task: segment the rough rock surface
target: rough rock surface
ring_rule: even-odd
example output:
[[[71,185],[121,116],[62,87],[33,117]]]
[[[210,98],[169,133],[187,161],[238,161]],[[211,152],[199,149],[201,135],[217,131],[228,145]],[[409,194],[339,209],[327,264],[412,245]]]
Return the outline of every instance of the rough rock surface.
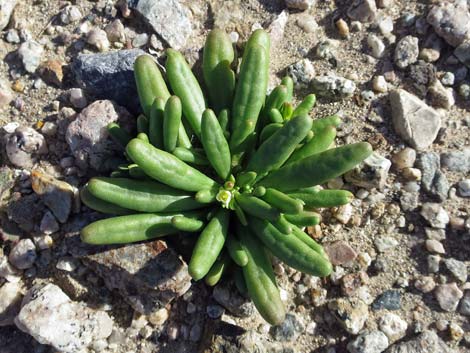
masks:
[[[27,292],[23,300],[21,310],[15,320],[17,327],[31,335],[39,342],[43,344],[48,344],[61,351],[68,353],[78,352],[92,344],[96,340],[106,338],[112,333],[113,322],[106,312],[90,309],[84,304],[71,301],[69,297],[57,286],[53,284],[48,284],[44,286],[34,286]]]
[[[470,31],[470,14],[468,10],[467,3],[465,0],[460,0],[452,1],[444,0],[433,6],[427,17],[427,21],[433,26],[435,31],[451,45],[456,46],[460,45],[463,41],[469,37]]]
[[[396,344],[390,347],[385,353],[455,353],[455,351],[447,346],[437,335],[436,333],[432,331],[426,330],[417,337],[408,341]]]

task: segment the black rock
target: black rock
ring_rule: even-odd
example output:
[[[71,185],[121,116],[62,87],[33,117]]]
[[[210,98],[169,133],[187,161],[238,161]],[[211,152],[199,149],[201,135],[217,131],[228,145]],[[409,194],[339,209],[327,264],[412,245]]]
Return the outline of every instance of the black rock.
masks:
[[[399,310],[401,307],[401,297],[400,293],[396,290],[389,290],[384,292],[376,298],[372,305],[373,310],[387,309],[390,310]]]
[[[140,55],[145,54],[145,52],[139,49],[132,49],[106,53],[90,54],[82,54],[77,57],[72,64],[72,71],[79,86],[85,90],[88,94],[92,95],[97,99],[109,99],[125,107],[135,114],[141,111],[134,79],[133,66],[135,59]]]

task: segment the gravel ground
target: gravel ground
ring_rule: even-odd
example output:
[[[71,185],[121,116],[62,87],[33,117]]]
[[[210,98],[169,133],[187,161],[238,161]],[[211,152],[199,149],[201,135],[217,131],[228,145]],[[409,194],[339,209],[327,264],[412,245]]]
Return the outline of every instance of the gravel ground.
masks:
[[[470,74],[470,11],[466,1],[441,1],[357,0],[353,1],[277,0],[190,1],[98,0],[90,1],[0,0],[0,128],[2,165],[0,169],[0,353],[45,352],[224,352],[433,353],[470,351],[470,284],[467,280],[470,229]],[[191,240],[185,236],[115,249],[86,247],[76,238],[79,229],[99,216],[77,202],[77,190],[93,175],[105,173],[108,159],[118,149],[100,129],[111,121],[131,125],[137,113],[131,63],[142,49],[164,62],[164,50],[170,46],[180,49],[199,74],[204,38],[213,27],[224,28],[240,50],[251,31],[262,26],[272,34],[273,44],[270,74],[271,89],[288,73],[297,81],[295,95],[297,102],[313,90],[319,98],[313,114],[317,118],[338,112],[343,118],[335,144],[369,141],[377,154],[354,172],[330,182],[326,187],[350,189],[357,197],[350,205],[322,211],[323,223],[307,232],[325,246],[335,267],[330,278],[320,279],[302,274],[277,262],[274,266],[282,296],[289,313],[282,326],[269,327],[229,281],[212,288],[191,281],[186,268]]]

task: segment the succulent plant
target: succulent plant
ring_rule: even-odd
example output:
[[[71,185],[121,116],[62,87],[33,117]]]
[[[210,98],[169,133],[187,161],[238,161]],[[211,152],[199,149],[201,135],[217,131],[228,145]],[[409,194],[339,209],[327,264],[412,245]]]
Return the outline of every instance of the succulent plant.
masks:
[[[315,95],[310,94],[295,108],[292,102],[293,80],[288,76],[267,96],[270,43],[268,34],[262,30],[255,31],[246,43],[238,75],[235,74],[236,58],[231,41],[222,30],[214,30],[208,35],[203,54],[203,74],[209,105],[197,80],[182,54],[172,49],[167,50],[166,75],[172,94],[155,62],[149,55],[140,56],[135,62],[135,77],[143,113],[137,120],[138,135],[135,139],[115,123],[108,126],[110,135],[123,146],[128,163],[120,167],[108,177],[93,177],[81,191],[82,201],[92,209],[117,216],[96,221],[81,230],[82,241],[93,244],[113,244],[135,242],[181,232],[199,232],[189,265],[189,272],[194,280],[204,279],[208,285],[216,285],[224,272],[232,274],[240,291],[248,294],[265,320],[274,325],[284,321],[285,312],[275,280],[271,262],[271,255],[295,269],[316,276],[328,276],[332,267],[322,247],[303,231],[304,227],[318,224],[321,220],[316,208],[339,206],[351,201],[354,195],[344,190],[323,189],[320,185],[348,171],[371,154],[371,146],[364,142],[332,148],[340,118],[335,116],[312,120],[309,114],[315,103]]]

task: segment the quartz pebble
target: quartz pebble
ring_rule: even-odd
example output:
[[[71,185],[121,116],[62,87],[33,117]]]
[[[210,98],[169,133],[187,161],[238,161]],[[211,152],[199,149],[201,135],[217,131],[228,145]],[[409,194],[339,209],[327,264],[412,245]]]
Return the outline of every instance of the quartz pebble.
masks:
[[[384,351],[389,345],[389,341],[387,337],[383,332],[377,330],[375,331],[365,332],[361,334],[348,344],[347,348],[350,353],[380,353]]]
[[[31,268],[36,260],[37,256],[36,251],[36,247],[31,239],[22,239],[13,247],[9,255],[9,260],[12,265],[19,269],[26,269]]]
[[[380,76],[375,76],[373,80],[372,85],[374,91],[380,93],[386,93],[388,90],[388,85],[384,77],[385,76],[378,75]]]
[[[387,312],[380,316],[378,323],[381,331],[385,333],[388,338],[390,342],[394,342],[404,337],[405,336],[408,325],[406,321],[396,314]]]
[[[463,296],[463,292],[459,289],[456,283],[450,283],[448,284],[443,284],[438,286],[435,291],[435,295],[438,302],[441,308],[446,311],[452,312],[456,310],[460,300]]]
[[[440,241],[429,239],[425,241],[425,244],[427,251],[440,254],[445,254],[445,251],[444,247]]]
[[[434,203],[424,203],[420,212],[421,216],[433,227],[438,228],[445,228],[449,222],[449,218],[448,214],[444,208],[440,204]]]
[[[39,67],[44,50],[43,46],[37,42],[33,40],[28,40],[20,45],[18,51],[18,55],[21,60],[26,71],[30,73],[34,73],[38,67]]]

